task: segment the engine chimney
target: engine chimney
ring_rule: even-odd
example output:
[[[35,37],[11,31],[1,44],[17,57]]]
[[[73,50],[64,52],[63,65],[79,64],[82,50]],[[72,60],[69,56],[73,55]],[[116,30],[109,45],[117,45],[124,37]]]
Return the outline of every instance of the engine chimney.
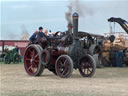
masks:
[[[79,16],[78,13],[74,13],[72,16],[73,20],[73,39],[76,41],[78,38],[77,39],[78,35],[78,20]]]

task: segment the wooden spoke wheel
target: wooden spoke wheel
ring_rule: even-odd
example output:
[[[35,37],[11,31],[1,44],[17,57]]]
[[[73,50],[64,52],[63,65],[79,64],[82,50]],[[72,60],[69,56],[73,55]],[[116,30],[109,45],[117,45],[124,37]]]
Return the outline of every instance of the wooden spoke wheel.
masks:
[[[96,68],[96,63],[92,56],[87,54],[88,55],[86,55],[81,58],[80,57],[79,64],[79,70],[80,74],[84,77],[92,77],[94,75]]]
[[[41,49],[40,49],[39,45],[30,45],[30,47],[29,45],[25,51],[24,60],[24,66],[27,73],[32,76],[37,76],[41,75],[42,71],[43,73],[44,67],[42,63]]]
[[[72,75],[73,67],[73,62],[71,58],[67,55],[62,55],[59,57],[58,58],[56,62],[55,67],[57,75],[61,77],[62,78],[67,78],[71,76]]]

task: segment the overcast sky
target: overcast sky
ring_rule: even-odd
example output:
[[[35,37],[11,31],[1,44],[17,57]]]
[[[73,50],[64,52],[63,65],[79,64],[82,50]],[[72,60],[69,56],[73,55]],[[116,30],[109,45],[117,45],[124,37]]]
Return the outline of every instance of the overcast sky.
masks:
[[[64,31],[66,30],[67,22],[65,18],[65,12],[68,12],[67,4],[68,6],[71,1],[72,0],[0,0],[1,1],[0,4],[1,4],[0,9],[1,7],[0,15],[1,21],[0,19],[1,24],[0,29],[0,39],[20,39],[23,32],[27,31],[29,34],[30,36],[36,30],[38,30],[38,27],[41,26],[45,29],[46,29],[50,30],[54,32],[59,31]],[[81,5],[81,11],[84,12],[84,16],[80,15],[79,22],[79,30],[82,31],[90,32],[91,33],[102,34],[106,32],[109,32],[109,24],[107,21],[108,18],[113,17],[120,17],[128,21],[128,0],[79,0]],[[124,32],[124,31],[117,23],[116,25],[116,31],[120,32],[118,31]],[[73,9],[73,13],[74,12],[77,10]]]

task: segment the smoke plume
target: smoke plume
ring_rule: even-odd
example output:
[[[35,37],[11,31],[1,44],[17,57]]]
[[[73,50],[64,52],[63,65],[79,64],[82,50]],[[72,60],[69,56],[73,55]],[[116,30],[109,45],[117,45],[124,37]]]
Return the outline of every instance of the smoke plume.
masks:
[[[69,3],[67,7],[68,7],[69,11],[65,13],[66,21],[67,19],[68,23],[72,23],[71,16],[73,12],[77,12],[79,15],[79,16],[84,18],[89,15],[93,15],[93,10],[90,9],[92,8],[90,8],[86,6],[85,7],[85,2],[78,0],[69,0],[69,2],[67,3]]]
[[[72,18],[71,20],[72,10],[72,5],[71,4],[67,6],[69,10],[69,11],[65,13],[66,21],[67,19],[68,24],[72,24]]]

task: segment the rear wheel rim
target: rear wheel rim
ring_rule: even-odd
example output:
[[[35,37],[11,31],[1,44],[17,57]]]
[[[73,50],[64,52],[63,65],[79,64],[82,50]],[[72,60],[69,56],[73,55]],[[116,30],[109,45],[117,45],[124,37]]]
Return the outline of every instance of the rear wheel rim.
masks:
[[[24,58],[24,60],[25,68],[27,72],[29,75],[33,75],[38,71],[39,61],[39,55],[37,51],[34,47],[30,46],[32,47],[29,47],[26,51]]]

